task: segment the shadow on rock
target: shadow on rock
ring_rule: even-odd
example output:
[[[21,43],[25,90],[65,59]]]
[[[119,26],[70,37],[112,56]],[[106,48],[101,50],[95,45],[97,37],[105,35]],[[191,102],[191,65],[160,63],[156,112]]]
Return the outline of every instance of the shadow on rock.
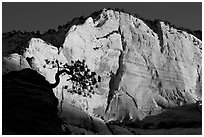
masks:
[[[2,124],[3,134],[62,134],[61,121],[58,115],[58,100],[53,93],[51,88],[49,88],[49,84],[43,76],[39,75],[36,71],[29,69],[23,69],[25,70],[11,72],[7,74],[3,75],[2,82],[2,88],[3,86],[2,94]]]
[[[202,114],[199,110],[196,104],[185,104],[187,105],[179,106],[180,107],[167,108],[161,113],[157,115],[153,116],[149,116],[142,120],[143,121],[139,121],[132,123],[128,123],[127,126],[131,127],[147,129],[161,129],[180,128],[198,128],[202,127]]]

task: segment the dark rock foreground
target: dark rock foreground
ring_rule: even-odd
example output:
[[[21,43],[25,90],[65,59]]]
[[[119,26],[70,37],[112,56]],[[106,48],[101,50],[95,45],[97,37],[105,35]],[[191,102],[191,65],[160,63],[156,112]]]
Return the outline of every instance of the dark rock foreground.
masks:
[[[3,134],[62,134],[61,125],[61,121],[58,115],[58,100],[52,91],[49,87],[49,83],[45,79],[45,78],[37,73],[37,72],[30,69],[25,69],[18,72],[13,72],[3,75],[2,106],[3,110],[2,115]]]

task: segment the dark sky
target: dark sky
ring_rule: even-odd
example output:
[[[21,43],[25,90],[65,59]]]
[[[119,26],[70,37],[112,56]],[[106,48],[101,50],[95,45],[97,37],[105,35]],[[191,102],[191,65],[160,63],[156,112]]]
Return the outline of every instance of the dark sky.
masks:
[[[30,3],[32,2],[24,3],[20,2],[16,3],[7,3],[3,2],[2,7],[2,31],[5,32],[13,30],[30,31],[34,31],[39,30],[43,32],[51,28],[57,28],[58,25],[62,25],[71,20],[75,17],[78,17],[82,15],[87,16],[94,12],[104,8],[116,8],[123,9],[128,12],[134,14],[136,13],[144,18],[149,19],[157,19],[168,20],[173,24],[179,27],[180,26],[188,28],[195,30],[202,29],[202,3],[200,2],[192,3],[188,2],[180,2],[182,3],[174,2],[169,3],[165,2],[161,3],[156,2],[152,3],[148,2],[140,3],[142,2],[107,2],[101,3],[97,2],[95,3],[87,2],[83,3],[81,2],[73,3],[69,2],[65,3],[56,3],[58,2],[50,3]]]

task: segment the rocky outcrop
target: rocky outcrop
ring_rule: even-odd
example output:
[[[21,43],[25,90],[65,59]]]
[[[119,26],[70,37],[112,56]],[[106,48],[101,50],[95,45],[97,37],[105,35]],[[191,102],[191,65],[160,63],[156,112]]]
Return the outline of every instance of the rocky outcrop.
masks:
[[[85,59],[88,66],[102,76],[102,82],[99,86],[98,92],[107,98],[107,102],[106,106],[103,110],[107,110],[107,114],[104,114],[105,119],[118,121],[142,119],[149,115],[155,115],[163,108],[177,106],[181,104],[196,102],[194,101],[201,96],[201,90],[196,87],[200,84],[202,52],[201,41],[192,35],[180,30],[175,29],[167,25],[162,22],[158,22],[157,27],[157,34],[141,20],[125,13],[109,10],[103,10],[98,20],[94,21],[90,16],[83,25],[73,26],[71,30],[68,32],[63,46],[64,50],[64,54],[68,60]]]
[[[31,135],[42,134],[40,135],[48,134],[74,134],[72,135],[81,134],[111,134],[105,123],[100,119],[95,118],[84,112],[83,109],[77,107],[72,104],[70,104],[66,101],[63,102],[63,106],[62,111],[59,111],[58,106],[58,100],[55,96],[52,89],[50,87],[50,83],[41,75],[37,73],[38,72],[28,68],[18,71],[14,71],[7,74],[3,75],[3,91],[2,95],[3,100],[2,104],[3,112],[2,118],[3,134],[24,134]]]
[[[30,67],[36,70],[46,78],[49,82],[54,83],[54,75],[57,70],[55,60],[59,60],[60,64],[68,63],[72,60],[85,60],[88,67],[102,77],[102,82],[100,83],[95,95],[91,98],[85,98],[78,95],[73,95],[68,92],[70,90],[64,87],[71,84],[66,81],[67,75],[61,76],[61,81],[58,87],[53,90],[60,101],[63,93],[63,99],[72,104],[81,108],[89,114],[99,117],[107,121],[120,121],[118,122],[141,120],[147,116],[154,115],[161,113],[164,108],[177,106],[190,103],[193,103],[201,97],[202,85],[201,87],[202,77],[202,42],[192,35],[184,31],[176,29],[162,22],[158,22],[154,31],[141,20],[128,14],[122,12],[104,9],[99,15],[97,19],[90,17],[86,20],[84,24],[78,25],[73,25],[67,33],[64,43],[62,48],[58,49],[46,43],[40,39],[31,39],[29,46],[25,51],[22,57],[28,61]]]
[[[2,68],[3,72],[2,72],[3,74],[7,73],[11,71],[18,71],[25,68],[31,68],[25,58],[20,55],[16,53],[12,54],[8,55],[10,56],[4,57],[3,56],[2,63]]]
[[[2,92],[2,124],[3,134],[25,134],[29,135],[36,134],[61,134],[64,132],[61,128],[62,122],[58,114],[58,100],[52,91],[49,87],[49,83],[45,79],[44,77],[40,75],[35,71],[31,69],[26,69],[19,71],[14,71],[7,74],[3,75]]]
[[[72,135],[79,135],[83,134],[88,135],[110,135],[112,134],[104,122],[104,121],[98,118],[91,116],[82,109],[72,104],[68,103],[69,102],[65,100],[64,102],[63,100],[63,111],[61,111],[60,117],[62,118],[65,124],[64,123],[64,128],[70,129],[69,130]]]

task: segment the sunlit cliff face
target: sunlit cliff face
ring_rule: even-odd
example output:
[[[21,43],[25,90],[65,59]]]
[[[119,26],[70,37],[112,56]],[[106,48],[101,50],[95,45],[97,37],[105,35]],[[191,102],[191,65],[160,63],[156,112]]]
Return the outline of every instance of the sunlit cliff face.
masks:
[[[142,119],[150,115],[155,115],[162,111],[163,108],[177,106],[194,102],[201,96],[202,66],[202,42],[191,34],[174,28],[162,22],[157,23],[156,33],[145,22],[131,15],[122,12],[104,9],[99,15],[98,21],[90,16],[82,25],[73,25],[67,33],[63,46],[60,50],[38,38],[31,38],[28,48],[24,51],[23,55],[13,54],[8,57],[3,57],[3,74],[15,69],[18,70],[25,68],[31,68],[37,71],[45,77],[49,82],[53,83],[57,68],[54,62],[57,59],[61,64],[68,63],[72,60],[84,60],[90,69],[102,77],[102,82],[100,83],[95,95],[91,98],[85,98],[78,95],[73,95],[66,91],[71,89],[64,89],[65,86],[71,87],[69,83],[66,81],[67,77],[66,75],[61,76],[60,84],[53,91],[60,101],[63,93],[64,101],[81,108],[90,114],[104,119],[108,121],[114,120],[121,121],[133,121],[138,119]]]

